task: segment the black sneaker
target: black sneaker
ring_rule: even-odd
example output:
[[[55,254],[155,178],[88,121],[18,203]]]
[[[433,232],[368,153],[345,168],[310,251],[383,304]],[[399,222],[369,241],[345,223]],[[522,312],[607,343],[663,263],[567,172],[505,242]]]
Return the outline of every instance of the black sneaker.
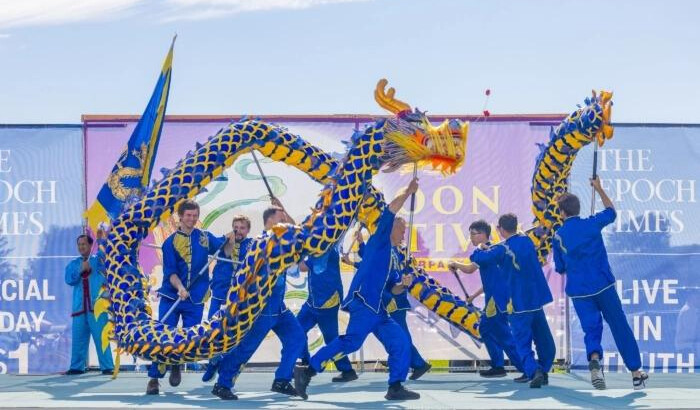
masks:
[[[546,371],[544,374],[544,379],[542,385],[545,386],[549,384],[549,381],[548,374]]]
[[[297,392],[290,382],[285,380],[277,380],[272,383],[271,391],[290,396],[297,396]]]
[[[544,372],[541,371],[543,370],[537,369],[531,381],[530,382],[530,388],[541,388],[541,387],[544,383]]]
[[[216,396],[223,400],[237,400],[238,398],[231,390],[230,388],[225,387],[221,386],[217,383],[215,383],[214,387],[211,393]]]
[[[294,387],[296,391],[298,396],[305,400],[309,398],[306,391],[311,379],[316,373],[310,366],[306,367],[296,366],[294,370]]]
[[[159,393],[159,380],[156,378],[151,378],[148,383],[147,386],[146,394],[149,395],[158,395]]]
[[[114,371],[114,369],[105,369],[107,370],[103,370],[100,372],[104,375],[113,375]]]
[[[388,400],[415,400],[421,398],[419,393],[407,390],[404,386],[397,382],[390,385],[386,394],[384,397]]]
[[[518,383],[526,383],[530,381],[531,380],[527,375],[523,373],[522,375],[512,380],[515,382]]]
[[[410,377],[408,378],[411,380],[417,380],[430,370],[432,367],[432,365],[428,363],[427,362],[424,366],[420,368],[414,369]]]
[[[206,369],[204,373],[201,378],[202,382],[208,382],[213,379],[213,378],[216,374],[220,363],[216,362],[210,361],[207,365]]]
[[[649,377],[647,373],[645,372],[641,372],[640,377],[633,377],[633,389],[636,390],[640,390],[644,389],[646,385],[646,381]]]
[[[358,375],[354,369],[351,370],[342,372],[340,375],[332,378],[332,382],[348,382],[353,381],[358,379]]]
[[[169,378],[169,384],[174,387],[178,386],[181,382],[181,370],[179,365],[172,365],[171,368],[171,372]]]
[[[62,374],[67,375],[80,375],[85,373],[85,371],[83,370],[70,369]]]
[[[488,378],[496,378],[505,377],[507,374],[504,368],[502,367],[493,367],[486,370],[480,371],[479,373],[481,377]]]
[[[606,385],[603,371],[598,360],[594,359],[589,362],[589,368],[591,376],[591,382],[594,387],[598,390],[602,390],[606,389]]]

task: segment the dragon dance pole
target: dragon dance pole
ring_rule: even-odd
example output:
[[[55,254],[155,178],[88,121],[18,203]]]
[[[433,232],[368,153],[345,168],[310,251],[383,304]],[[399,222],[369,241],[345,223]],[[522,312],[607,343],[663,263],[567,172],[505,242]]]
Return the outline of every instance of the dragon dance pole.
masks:
[[[269,184],[260,164],[258,160],[254,150],[251,150],[251,153],[261,176],[269,194],[270,198],[274,198],[274,195]]]

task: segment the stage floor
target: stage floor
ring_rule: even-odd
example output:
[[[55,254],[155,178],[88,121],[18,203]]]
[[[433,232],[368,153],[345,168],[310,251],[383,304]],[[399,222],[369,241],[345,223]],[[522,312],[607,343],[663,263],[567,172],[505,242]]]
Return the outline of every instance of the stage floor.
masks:
[[[183,382],[177,389],[169,386],[165,378],[161,384],[161,395],[153,397],[144,394],[147,377],[144,373],[122,372],[115,381],[94,371],[81,376],[24,376],[0,375],[0,407],[130,408],[135,407],[160,408],[371,408],[427,408],[434,409],[457,408],[481,409],[628,408],[700,408],[700,374],[652,374],[645,390],[633,391],[630,374],[607,374],[608,391],[597,391],[588,383],[588,373],[550,374],[550,385],[537,390],[512,382],[513,373],[502,379],[483,379],[473,373],[428,373],[420,381],[406,383],[409,388],[421,393],[421,400],[406,402],[391,402],[384,400],[387,374],[366,372],[356,381],[346,384],[330,383],[333,373],[316,376],[309,388],[310,400],[304,401],[269,392],[274,374],[266,372],[248,372],[241,375],[237,384],[238,401],[226,402],[210,394],[212,384],[203,384],[200,379],[202,373],[183,373]]]

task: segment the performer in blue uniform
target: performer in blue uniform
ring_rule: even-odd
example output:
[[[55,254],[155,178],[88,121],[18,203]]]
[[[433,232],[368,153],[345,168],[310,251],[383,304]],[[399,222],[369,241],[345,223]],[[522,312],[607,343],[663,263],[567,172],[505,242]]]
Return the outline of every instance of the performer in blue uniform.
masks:
[[[202,319],[205,299],[208,289],[208,269],[199,274],[209,263],[208,255],[215,254],[224,243],[225,237],[218,238],[209,232],[196,229],[195,225],[199,217],[199,206],[194,200],[187,200],[180,204],[177,211],[180,221],[178,230],[167,238],[162,246],[163,260],[163,283],[158,292],[160,296],[159,317],[162,318],[176,302],[177,298],[181,300],[174,311],[165,319],[164,323],[170,326],[176,326],[182,318],[182,326],[187,327],[199,324]],[[150,367],[148,373],[150,379],[147,386],[147,394],[159,394],[159,379],[165,376],[167,369],[165,365],[154,362]],[[170,386],[178,386],[181,380],[180,365],[172,365],[169,380]]]
[[[412,282],[412,275],[408,274],[404,274],[407,266],[406,261],[407,249],[402,244],[406,230],[406,222],[402,217],[397,217],[394,222],[390,238],[392,246],[390,254],[391,256],[389,279],[383,291],[382,297],[384,309],[389,313],[392,319],[398,323],[405,332],[410,346],[410,368],[413,370],[409,378],[412,380],[417,380],[431,369],[431,365],[425,361],[413,344],[410,332],[408,328],[406,317],[407,313],[411,308],[408,298],[408,289]]]
[[[300,264],[300,270],[308,272],[308,283],[309,295],[306,302],[296,316],[305,334],[317,324],[321,332],[324,342],[328,343],[338,337],[338,314],[343,293],[343,288],[340,273],[340,258],[338,250],[335,246],[318,258],[310,256]],[[336,367],[341,372],[339,376],[333,378],[332,382],[349,382],[357,379],[358,377],[349,360],[345,356],[334,362]],[[303,365],[308,365],[310,357],[307,343],[302,350],[301,359]]]
[[[472,244],[477,247],[470,257],[471,263],[467,264],[452,262],[448,266],[452,271],[459,270],[469,274],[479,271],[485,296],[485,306],[480,325],[480,332],[491,361],[491,368],[480,372],[480,376],[488,378],[505,377],[506,373],[504,366],[504,351],[508,356],[512,365],[522,372],[521,361],[516,349],[515,342],[508,320],[507,306],[510,293],[508,283],[508,277],[498,264],[484,259],[480,265],[474,261],[480,259],[480,254],[487,251],[477,248],[482,244],[491,247],[490,240],[491,227],[485,220],[479,220],[472,223],[469,227],[470,236]],[[477,296],[481,292],[476,292],[471,298]]]
[[[350,315],[349,323],[345,334],[335,339],[322,348],[309,359],[309,366],[299,366],[294,371],[295,386],[299,395],[305,399],[307,398],[306,390],[311,378],[319,372],[323,371],[327,364],[351,353],[359,349],[369,334],[374,333],[388,353],[389,377],[389,387],[385,398],[389,400],[407,400],[421,398],[418,393],[407,390],[402,384],[407,376],[410,363],[410,344],[405,332],[386,312],[382,305],[382,293],[390,277],[391,247],[390,237],[396,214],[408,197],[418,189],[418,179],[413,179],[409,185],[382,213],[377,224],[376,230],[366,245],[362,261],[352,281],[348,294],[341,305]]]
[[[600,181],[597,177],[591,180],[591,184],[602,200],[605,209],[585,219],[580,217],[580,201],[574,194],[565,193],[558,198],[559,211],[564,223],[556,232],[553,238],[553,253],[556,271],[566,275],[566,293],[571,299],[582,326],[592,384],[596,389],[605,389],[605,380],[599,360],[604,356],[601,342],[603,327],[603,318],[607,322],[625,365],[632,373],[634,390],[643,389],[649,376],[641,370],[640,352],[636,340],[623,311],[620,299],[615,288],[615,278],[612,274],[601,232],[604,227],[614,222],[616,218],[616,214],[613,203],[601,187]]]
[[[99,255],[91,255],[91,251],[94,241],[89,235],[80,235],[77,239],[77,247],[81,256],[71,261],[65,269],[65,282],[73,288],[72,315],[72,348],[70,369],[64,373],[70,375],[81,374],[85,372],[88,354],[89,341],[91,334],[96,347],[100,368],[103,374],[112,374],[114,367],[111,351],[108,345],[104,351],[101,340],[102,331],[108,320],[107,314],[103,314],[97,320],[94,315],[94,304],[100,296],[101,289],[105,282],[104,264]]]
[[[234,277],[244,260],[251,243],[252,239],[247,237],[251,227],[250,219],[244,215],[235,215],[232,220],[232,225],[234,241],[229,241],[223,249],[223,255],[225,259],[230,259],[230,261],[218,259],[214,268],[210,284],[211,298],[207,317],[210,319],[221,307],[225,302]],[[207,382],[211,380],[218,370],[220,362],[223,356],[219,356],[210,360],[202,377],[202,381]]]
[[[472,256],[472,261],[479,266],[498,263],[508,279],[510,294],[507,310],[511,315],[509,319],[516,346],[517,353],[520,358],[524,374],[514,381],[523,383],[529,381],[532,388],[538,388],[549,383],[547,373],[551,368],[555,355],[556,347],[542,306],[554,301],[537,256],[533,242],[525,235],[517,233],[517,218],[513,213],[500,216],[497,229],[505,242],[488,248],[485,244],[478,247],[484,251]],[[537,361],[532,350],[533,340],[537,351]]]
[[[265,306],[247,334],[243,338],[237,347],[224,357],[220,364],[218,379],[211,393],[225,400],[236,400],[237,396],[232,391],[235,381],[245,365],[256,351],[271,329],[280,340],[282,346],[280,363],[276,371],[271,391],[292,396],[298,394],[290,382],[293,376],[294,367],[295,363],[307,341],[306,336],[295,316],[286,306],[284,302],[284,297],[286,285],[286,274],[282,274],[272,291]],[[265,230],[261,236],[268,236],[268,231],[275,225],[279,223],[294,223],[277,199],[272,197],[273,206],[266,209],[263,215]]]

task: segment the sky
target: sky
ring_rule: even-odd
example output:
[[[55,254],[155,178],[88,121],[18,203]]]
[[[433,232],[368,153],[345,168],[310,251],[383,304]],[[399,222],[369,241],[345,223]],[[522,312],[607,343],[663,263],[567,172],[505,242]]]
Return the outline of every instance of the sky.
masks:
[[[569,113],[595,88],[614,91],[614,122],[673,123],[700,123],[699,83],[700,1],[621,1],[327,0],[0,0],[0,124],[37,123],[79,123],[82,114],[140,114],[148,101],[173,35],[177,33],[168,114],[383,114],[372,98],[376,80],[386,76],[399,99],[434,114],[480,114],[485,104],[485,89],[492,90],[487,109],[493,114]]]

